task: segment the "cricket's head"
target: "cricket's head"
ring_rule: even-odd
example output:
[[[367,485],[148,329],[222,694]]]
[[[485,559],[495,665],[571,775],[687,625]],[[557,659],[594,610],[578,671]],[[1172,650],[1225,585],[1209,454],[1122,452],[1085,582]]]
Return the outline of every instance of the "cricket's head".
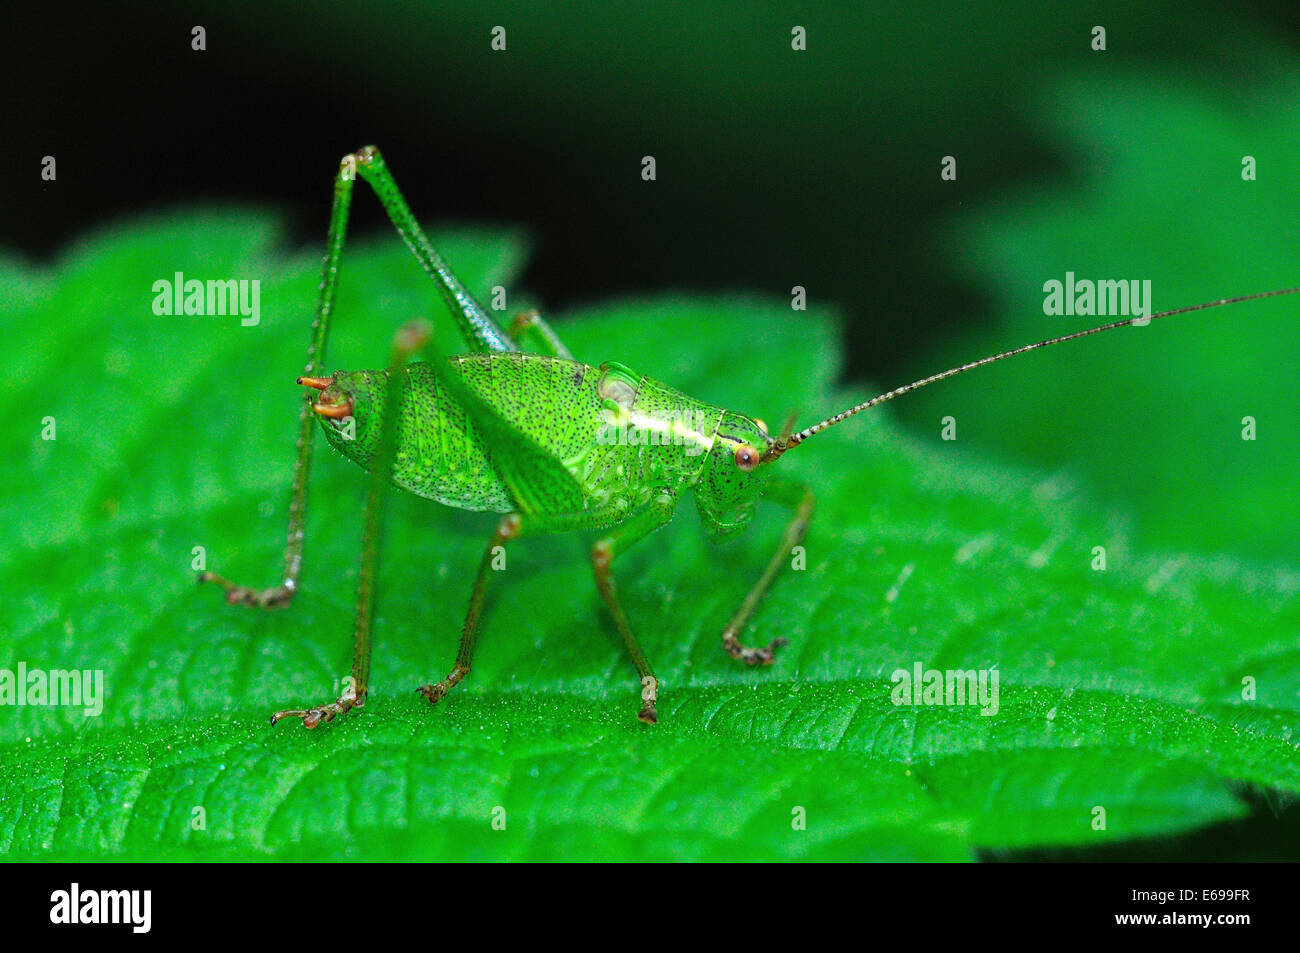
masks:
[[[313,405],[329,443],[346,457],[366,469],[378,450],[389,375],[387,371],[339,371],[329,378],[299,378],[297,383],[320,391]]]
[[[716,539],[724,538],[745,529],[752,518],[755,506],[766,480],[766,468],[760,465],[763,455],[772,442],[763,422],[728,411],[723,416],[718,426],[714,443],[707,457],[702,475],[695,488],[696,502],[707,532]]]

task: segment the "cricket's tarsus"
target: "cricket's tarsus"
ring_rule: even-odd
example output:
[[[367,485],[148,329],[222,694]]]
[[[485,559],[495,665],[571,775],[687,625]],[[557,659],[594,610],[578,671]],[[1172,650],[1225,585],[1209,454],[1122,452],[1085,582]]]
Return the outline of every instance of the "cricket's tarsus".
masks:
[[[328,722],[354,708],[364,707],[364,694],[358,694],[350,690],[333,702],[307,710],[285,710],[275,712],[270,718],[270,723],[274,725],[284,718],[300,718],[305,728],[312,729],[322,722]]]
[[[746,647],[739,642],[735,633],[728,628],[723,632],[723,642],[724,650],[734,659],[742,661],[751,666],[768,665],[774,660],[776,651],[780,648],[788,644],[788,640],[782,637],[772,640],[766,647],[760,648]]]
[[[217,584],[224,590],[227,604],[240,605],[256,608],[271,609],[285,608],[291,601],[294,593],[294,581],[287,580],[279,586],[262,589],[251,588],[235,584],[214,572],[206,571],[200,573],[197,580],[199,584],[211,582]]]
[[[807,485],[771,475],[770,463],[809,437],[875,405],[960,373],[1028,351],[1135,323],[1133,318],[1005,351],[890,390],[796,433],[793,414],[775,439],[762,421],[701,402],[612,361],[593,367],[577,361],[537,311],[524,312],[504,329],[478,304],[427,240],[376,148],[367,147],[340,161],[308,359],[298,383],[309,389],[301,406],[282,584],[265,590],[239,586],[210,571],[198,578],[222,586],[229,603],[270,609],[287,606],[297,591],[302,567],[303,533],[315,416],[333,447],[369,471],[355,620],[352,673],[345,693],[321,706],[276,712],[271,723],[293,716],[309,729],[363,705],[369,689],[371,628],[384,512],[390,483],[452,506],[502,513],[479,564],[454,666],[443,680],[416,690],[434,705],[470,673],[488,585],[501,569],[506,546],[525,535],[599,529],[590,554],[594,580],[641,681],[640,722],[656,724],[659,683],[625,615],[612,568],[618,555],[671,520],[682,493],[693,492],[704,528],[716,542],[746,528],[760,496],[793,513],[775,553],[722,634],[722,647],[729,656],[752,666],[771,664],[784,636],[756,649],[739,642],[752,614],[803,538],[815,505]],[[396,332],[388,369],[313,376],[323,362],[355,178],[368,182],[403,240],[437,287],[470,353],[408,364],[432,339],[428,322],[410,321]],[[1293,288],[1225,299],[1156,314],[1150,319],[1299,291]],[[653,441],[627,439],[630,433],[655,434]],[[355,429],[328,422],[352,416]]]

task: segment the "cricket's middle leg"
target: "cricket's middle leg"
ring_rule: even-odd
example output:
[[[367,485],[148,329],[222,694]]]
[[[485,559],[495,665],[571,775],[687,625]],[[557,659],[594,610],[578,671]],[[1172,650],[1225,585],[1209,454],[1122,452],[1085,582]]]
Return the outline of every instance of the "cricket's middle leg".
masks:
[[[517,315],[508,327],[507,332],[511,338],[523,351],[573,361],[573,355],[539,311],[533,309]]]
[[[523,525],[523,519],[519,514],[511,513],[502,518],[490,540],[480,563],[463,628],[460,644],[453,669],[439,683],[422,685],[417,691],[425,696],[430,704],[435,704],[469,674],[477,641],[480,621],[489,581],[498,549],[519,536]]]
[[[391,374],[378,447],[368,481],[354,629],[354,648],[352,670],[342,694],[334,701],[306,710],[281,710],[271,716],[272,725],[287,717],[301,717],[304,727],[311,729],[324,720],[328,722],[354,708],[363,706],[368,691],[374,599],[379,567],[379,558],[392,464],[395,456],[396,421],[400,415],[406,390],[406,375]],[[427,344],[431,336],[431,329],[426,322],[412,321],[400,328],[394,338],[390,369],[396,370]]]
[[[790,507],[795,512],[784,533],[782,539],[764,572],[724,630],[722,636],[723,648],[731,657],[752,666],[770,664],[779,648],[786,644],[785,638],[776,638],[764,648],[746,647],[739,642],[738,636],[762,598],[786,563],[792,548],[802,540],[810,521],[814,505],[814,496],[810,488],[801,484],[772,480],[766,496],[774,501]]]
[[[617,516],[614,510],[593,510],[581,513],[554,515],[510,513],[502,518],[488,544],[480,563],[463,628],[456,661],[451,671],[440,682],[424,685],[417,689],[432,704],[436,704],[470,673],[489,583],[495,571],[493,565],[499,548],[525,535],[582,530],[608,525]],[[611,534],[595,544],[592,554],[598,585],[612,611],[643,684],[642,721],[655,721],[654,702],[658,684],[635,638],[631,633],[615,596],[609,569],[617,542],[623,549],[671,519],[676,497],[666,491],[661,499],[638,510]]]

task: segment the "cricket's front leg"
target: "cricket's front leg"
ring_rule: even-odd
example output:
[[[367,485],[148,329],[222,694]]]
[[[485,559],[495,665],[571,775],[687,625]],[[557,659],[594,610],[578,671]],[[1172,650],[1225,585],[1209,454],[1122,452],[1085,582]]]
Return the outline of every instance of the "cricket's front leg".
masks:
[[[676,506],[676,493],[664,488],[655,499],[640,509],[606,536],[595,543],[590,554],[597,587],[613,618],[635,667],[642,686],[642,705],[638,715],[640,721],[647,724],[655,724],[658,718],[656,705],[659,682],[629,625],[619,599],[612,569],[613,561],[618,554],[671,520]]]
[[[803,484],[773,479],[766,492],[766,497],[791,508],[794,514],[784,533],[781,541],[762,575],[722,633],[723,648],[733,658],[752,666],[769,664],[773,661],[776,651],[788,642],[783,638],[775,639],[765,647],[758,648],[744,646],[737,638],[760,601],[788,560],[791,549],[801,541],[808,527],[814,506],[814,496],[810,488]]]

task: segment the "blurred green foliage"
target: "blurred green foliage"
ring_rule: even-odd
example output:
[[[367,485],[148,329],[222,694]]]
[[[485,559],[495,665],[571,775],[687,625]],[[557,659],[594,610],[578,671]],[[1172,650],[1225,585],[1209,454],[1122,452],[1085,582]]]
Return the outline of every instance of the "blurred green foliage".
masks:
[[[918,375],[1024,343],[1105,322],[1100,318],[1043,315],[1044,281],[1065,278],[1151,279],[1156,311],[1300,284],[1300,265],[1294,253],[1300,239],[1300,126],[1292,106],[1300,92],[1293,73],[1263,87],[1217,88],[1177,78],[1108,70],[1050,85],[1042,93],[1036,116],[1064,154],[1076,157],[1073,173],[1057,185],[1015,190],[967,211],[944,244],[944,257],[993,300],[999,323],[956,336],[914,369]],[[1138,539],[1148,545],[1236,555],[1300,565],[1300,509],[1296,465],[1300,457],[1300,301],[1300,295],[1172,318],[1027,355],[920,392],[899,405],[904,420],[936,435],[942,415],[956,415],[961,439],[1006,456],[1067,471],[1086,480],[1103,499],[1125,505]],[[1243,417],[1256,419],[1256,440],[1242,440]],[[1245,156],[1255,159],[1258,179],[1242,180]]]

